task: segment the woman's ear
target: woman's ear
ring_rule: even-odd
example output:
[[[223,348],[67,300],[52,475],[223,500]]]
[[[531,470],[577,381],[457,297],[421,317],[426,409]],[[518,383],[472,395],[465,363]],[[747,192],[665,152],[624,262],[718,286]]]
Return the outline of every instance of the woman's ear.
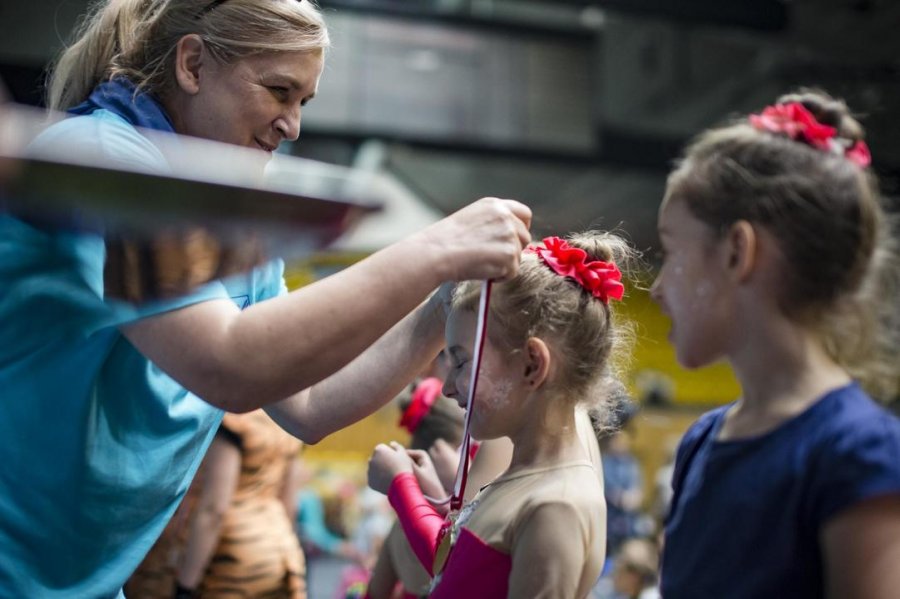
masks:
[[[726,267],[728,272],[732,273],[736,281],[741,282],[747,279],[753,271],[756,265],[757,255],[757,232],[753,225],[745,220],[740,220],[732,224],[728,231],[726,240],[726,256],[727,262]]]
[[[548,347],[544,341],[535,337],[531,337],[527,340],[524,354],[525,362],[524,378],[527,385],[532,388],[538,388],[545,382],[549,375],[551,355]]]
[[[194,95],[200,91],[200,71],[206,57],[204,43],[198,34],[190,34],[182,37],[176,44],[175,69],[175,77],[179,88],[187,94]]]

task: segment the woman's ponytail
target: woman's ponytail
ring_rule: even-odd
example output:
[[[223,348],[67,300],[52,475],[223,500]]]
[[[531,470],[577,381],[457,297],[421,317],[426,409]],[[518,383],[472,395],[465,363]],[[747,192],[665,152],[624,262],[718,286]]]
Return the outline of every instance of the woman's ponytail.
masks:
[[[97,4],[81,23],[76,35],[76,42],[63,51],[53,66],[47,88],[47,107],[56,110],[65,110],[84,101],[96,85],[109,78],[122,58],[134,45],[143,21],[142,9],[153,0],[112,0]]]

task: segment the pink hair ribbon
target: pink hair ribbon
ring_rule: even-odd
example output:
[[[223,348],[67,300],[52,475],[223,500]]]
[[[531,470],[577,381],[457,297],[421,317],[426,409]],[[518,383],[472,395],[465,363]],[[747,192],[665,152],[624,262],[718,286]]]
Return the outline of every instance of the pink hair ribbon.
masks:
[[[440,395],[443,384],[441,380],[434,377],[430,377],[423,380],[418,384],[412,394],[411,401],[403,413],[398,425],[404,428],[413,435],[422,421],[427,415],[435,402]]]
[[[621,273],[615,263],[597,260],[588,260],[587,252],[579,248],[570,246],[568,242],[558,237],[547,237],[542,240],[545,247],[529,246],[526,251],[537,254],[544,263],[560,276],[572,279],[593,296],[604,303],[608,303],[609,299],[621,300],[624,294],[624,286],[621,282]]]
[[[766,107],[761,114],[751,114],[748,118],[750,124],[757,130],[783,134],[790,139],[804,141],[812,147],[841,156],[863,168],[868,167],[871,162],[871,155],[867,145],[863,140],[858,140],[848,147],[837,138],[837,129],[819,122],[813,114],[800,102],[790,102]]]

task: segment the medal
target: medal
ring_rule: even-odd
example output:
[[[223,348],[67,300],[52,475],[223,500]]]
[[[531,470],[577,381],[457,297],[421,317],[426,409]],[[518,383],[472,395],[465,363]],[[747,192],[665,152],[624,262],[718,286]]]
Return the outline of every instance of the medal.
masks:
[[[435,555],[432,571],[434,576],[438,576],[443,570],[450,552],[453,543],[452,539],[457,513],[455,512],[450,514],[441,529],[439,535],[439,540]]]

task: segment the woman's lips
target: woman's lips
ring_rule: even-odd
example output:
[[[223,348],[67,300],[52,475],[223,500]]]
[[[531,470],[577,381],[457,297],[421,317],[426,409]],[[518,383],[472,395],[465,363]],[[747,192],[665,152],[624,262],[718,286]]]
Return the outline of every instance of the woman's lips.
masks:
[[[266,143],[258,139],[255,139],[255,144],[263,150],[270,153],[274,152],[277,147]]]

